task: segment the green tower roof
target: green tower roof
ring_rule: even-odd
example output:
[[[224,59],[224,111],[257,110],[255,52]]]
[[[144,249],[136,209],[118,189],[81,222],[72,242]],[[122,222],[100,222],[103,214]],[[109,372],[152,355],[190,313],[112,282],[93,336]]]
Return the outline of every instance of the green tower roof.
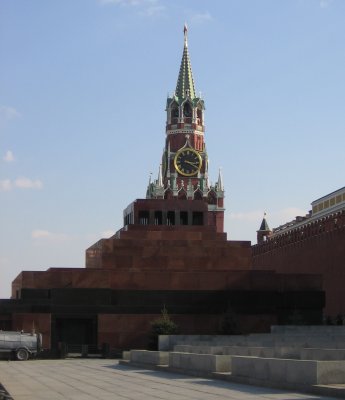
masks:
[[[175,96],[180,100],[186,97],[187,91],[189,96],[192,100],[196,97],[195,92],[194,81],[192,71],[189,54],[188,50],[187,33],[187,28],[185,24],[184,29],[184,46],[182,59],[179,74],[175,92]]]
[[[262,221],[261,225],[259,229],[259,231],[270,231],[270,228],[269,227],[266,219],[264,215],[264,217]],[[266,213],[265,214],[266,216]]]

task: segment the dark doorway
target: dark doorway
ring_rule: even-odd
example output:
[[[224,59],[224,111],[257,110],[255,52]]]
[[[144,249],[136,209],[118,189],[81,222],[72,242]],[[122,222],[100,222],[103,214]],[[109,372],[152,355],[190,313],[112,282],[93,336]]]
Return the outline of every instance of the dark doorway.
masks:
[[[96,319],[62,318],[60,318],[55,320],[56,343],[62,342],[67,344],[90,345],[97,345],[97,328]]]

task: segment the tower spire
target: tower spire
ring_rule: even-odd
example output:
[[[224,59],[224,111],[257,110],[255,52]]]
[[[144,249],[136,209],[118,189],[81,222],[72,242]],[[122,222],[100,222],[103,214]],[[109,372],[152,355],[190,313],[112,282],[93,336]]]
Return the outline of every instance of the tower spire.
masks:
[[[195,91],[194,82],[190,60],[188,49],[187,33],[188,31],[186,23],[184,26],[184,46],[182,59],[176,87],[175,94],[179,100],[183,99],[188,96],[193,100],[196,96]]]
[[[264,214],[263,219],[260,226],[259,231],[270,231],[270,229],[267,222],[266,217],[267,213],[265,211]]]
[[[157,182],[157,186],[160,188],[164,187],[163,183],[162,168],[162,164],[160,164],[159,169],[158,177]]]
[[[269,237],[270,236],[272,232],[269,227],[266,218],[266,212],[264,212],[264,216],[259,229],[257,232],[257,243],[260,244],[264,243]]]
[[[184,25],[184,46],[188,47],[187,36],[188,30],[186,22]]]
[[[219,172],[217,184],[217,190],[220,191],[224,191],[223,179],[222,172],[221,168],[219,168]]]

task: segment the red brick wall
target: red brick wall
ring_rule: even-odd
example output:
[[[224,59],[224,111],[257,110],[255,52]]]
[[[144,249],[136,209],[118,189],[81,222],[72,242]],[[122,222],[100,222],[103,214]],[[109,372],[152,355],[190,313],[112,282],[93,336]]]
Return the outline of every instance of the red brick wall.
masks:
[[[120,315],[108,314],[100,314],[98,317],[98,343],[100,347],[104,343],[109,343],[110,347],[118,349],[135,348],[147,348],[151,322],[160,317],[158,314],[137,315],[125,314]],[[169,316],[179,326],[179,333],[184,334],[219,334],[223,315],[175,315],[173,314]],[[257,332],[268,332],[270,325],[277,323],[275,316],[270,314],[263,314],[261,315],[242,315],[237,318],[237,327],[242,333]]]
[[[324,312],[325,315],[335,316],[339,314],[345,315],[345,298],[344,294],[345,288],[345,227],[339,227],[338,229],[330,231],[324,231],[308,237],[306,239],[280,245],[269,244],[261,246],[254,246],[253,251],[253,269],[273,269],[278,272],[289,273],[311,273],[322,274],[323,278],[323,288],[326,292],[326,306]]]

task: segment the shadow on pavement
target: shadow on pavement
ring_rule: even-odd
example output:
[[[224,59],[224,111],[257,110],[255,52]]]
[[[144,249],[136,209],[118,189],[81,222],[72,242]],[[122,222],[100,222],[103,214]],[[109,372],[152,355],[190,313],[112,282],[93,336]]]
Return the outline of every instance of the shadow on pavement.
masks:
[[[296,396],[297,392],[281,389],[267,388],[258,386],[248,385],[232,382],[227,382],[219,380],[199,377],[166,371],[159,371],[135,367],[128,365],[113,364],[115,365],[107,365],[104,367],[122,371],[131,371],[132,373],[166,379],[177,380],[181,380],[191,384],[202,385],[206,387],[234,390],[244,394],[261,395],[265,395],[272,396],[272,400],[277,394],[280,399],[282,394],[287,393],[283,400],[297,400]],[[330,398],[317,395],[303,394],[303,400],[332,399]]]

